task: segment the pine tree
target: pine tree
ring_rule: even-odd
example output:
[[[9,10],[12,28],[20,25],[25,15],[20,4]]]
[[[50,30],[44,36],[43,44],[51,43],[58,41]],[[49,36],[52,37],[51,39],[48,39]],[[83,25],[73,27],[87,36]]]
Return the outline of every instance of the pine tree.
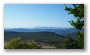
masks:
[[[84,30],[84,8],[84,4],[73,4],[73,7],[69,7],[65,6],[65,10],[68,11],[68,14],[72,14],[76,20],[77,21],[70,20],[72,21],[69,21],[71,25],[77,29],[78,31],[77,36],[78,34],[78,37],[75,43],[77,46],[76,48],[81,49],[85,48],[84,47],[84,31],[82,33],[81,30]],[[70,48],[71,48],[71,47],[70,46]]]

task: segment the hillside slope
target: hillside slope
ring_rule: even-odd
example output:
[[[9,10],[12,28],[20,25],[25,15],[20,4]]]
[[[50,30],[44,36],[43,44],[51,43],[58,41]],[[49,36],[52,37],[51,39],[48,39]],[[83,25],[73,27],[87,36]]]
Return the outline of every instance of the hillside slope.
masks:
[[[29,40],[42,41],[50,41],[50,42],[63,40],[65,37],[66,36],[62,36],[57,34],[53,32],[13,32],[9,31],[11,32],[4,32],[4,40],[9,40],[13,38],[20,37],[22,37],[23,40]]]

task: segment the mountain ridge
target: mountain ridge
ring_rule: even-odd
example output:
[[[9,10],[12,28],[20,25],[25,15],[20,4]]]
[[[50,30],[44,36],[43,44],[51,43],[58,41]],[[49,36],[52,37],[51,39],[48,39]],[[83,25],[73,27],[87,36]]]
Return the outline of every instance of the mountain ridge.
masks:
[[[74,38],[78,37],[77,36],[77,30],[74,28],[62,28],[64,29],[61,28],[57,29],[59,28],[53,29],[49,29],[51,28],[45,29],[32,29],[20,28],[15,28],[13,29],[5,29],[4,32],[8,31],[15,32],[53,32],[59,35],[65,36],[69,36],[69,35],[73,37]]]

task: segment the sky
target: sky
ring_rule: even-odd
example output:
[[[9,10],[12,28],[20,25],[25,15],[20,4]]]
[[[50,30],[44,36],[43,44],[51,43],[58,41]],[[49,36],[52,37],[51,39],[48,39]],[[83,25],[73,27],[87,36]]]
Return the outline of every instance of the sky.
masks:
[[[73,15],[68,15],[68,13],[69,12],[65,11],[65,5],[63,4],[4,4],[4,28],[29,28],[36,27],[40,27],[44,26],[45,27],[57,27],[68,28],[72,27],[68,21],[73,20],[74,19]],[[72,7],[72,5],[71,4],[67,4],[67,6]]]

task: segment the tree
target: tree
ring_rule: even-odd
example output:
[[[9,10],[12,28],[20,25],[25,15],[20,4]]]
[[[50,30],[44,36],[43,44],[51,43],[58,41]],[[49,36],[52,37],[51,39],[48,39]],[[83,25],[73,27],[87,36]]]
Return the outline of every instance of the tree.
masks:
[[[29,44],[26,43],[21,40],[21,37],[17,38],[14,38],[10,40],[9,44],[5,46],[5,49],[40,49],[41,47],[42,46],[38,46],[33,42],[32,42]]]
[[[74,15],[75,18],[76,20],[76,21],[73,21],[73,20],[69,21],[72,26],[75,27],[78,31],[77,35],[78,35],[78,37],[75,43],[77,45],[77,48],[79,48],[81,49],[84,48],[84,32],[81,32],[80,30],[84,30],[84,4],[73,4],[73,7],[67,7],[67,6],[65,6],[65,10],[68,11],[68,14],[71,14]],[[78,45],[77,44],[78,44]]]
[[[76,41],[73,39],[72,38],[70,35],[68,38],[67,36],[64,47],[67,49],[76,49],[77,47]]]

